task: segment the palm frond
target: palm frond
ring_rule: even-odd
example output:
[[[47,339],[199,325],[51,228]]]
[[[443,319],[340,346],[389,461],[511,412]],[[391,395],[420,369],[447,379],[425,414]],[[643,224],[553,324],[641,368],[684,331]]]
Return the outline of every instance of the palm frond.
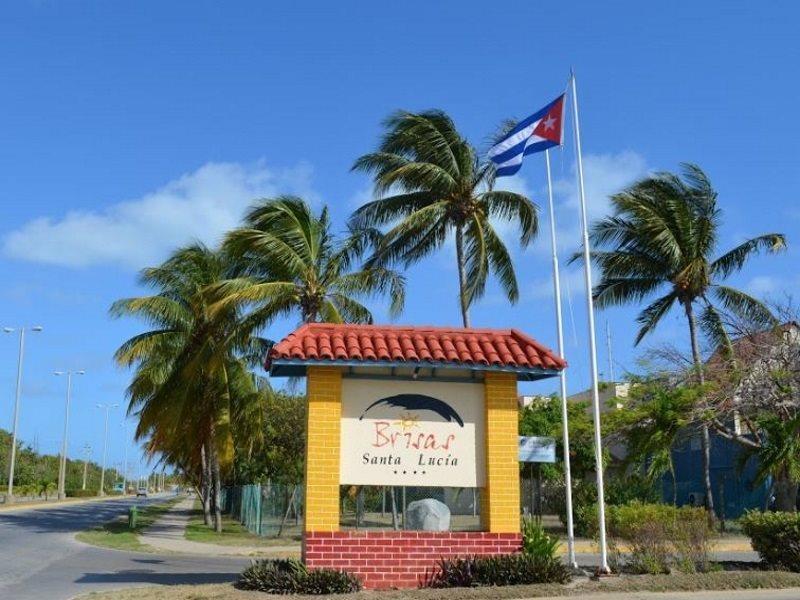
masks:
[[[672,307],[678,298],[674,291],[654,301],[639,314],[636,320],[640,325],[640,328],[635,339],[635,345],[638,345],[657,325]]]
[[[356,229],[360,229],[368,227],[380,227],[393,223],[398,220],[409,216],[418,210],[425,208],[436,201],[436,195],[427,190],[414,192],[397,194],[374,200],[363,205],[354,212],[350,220],[351,226]]]
[[[712,344],[715,348],[719,348],[723,353],[726,358],[732,357],[733,353],[732,343],[723,319],[716,307],[704,296],[705,304],[700,315],[700,326],[705,336]]]
[[[777,252],[786,248],[786,240],[783,234],[775,233],[771,233],[752,238],[743,243],[721,256],[711,263],[711,274],[723,279],[743,268],[748,258],[756,254],[761,250],[765,250],[769,252]]]
[[[724,309],[734,314],[750,323],[765,327],[772,327],[778,325],[778,320],[764,303],[749,295],[741,291],[731,287],[720,285],[711,286],[711,293]]]
[[[489,260],[494,275],[497,279],[507,298],[512,304],[516,303],[519,297],[519,292],[517,280],[512,259],[505,245],[490,223],[484,223],[484,233]]]
[[[480,195],[479,202],[485,207],[484,211],[488,216],[498,218],[505,221],[517,222],[520,230],[520,244],[524,247],[530,244],[537,234],[538,228],[538,210],[537,205],[523,195],[513,192],[493,190]]]
[[[593,296],[599,309],[611,306],[620,305],[641,300],[659,288],[664,283],[661,279],[650,277],[607,277],[603,276],[600,282],[594,287]]]

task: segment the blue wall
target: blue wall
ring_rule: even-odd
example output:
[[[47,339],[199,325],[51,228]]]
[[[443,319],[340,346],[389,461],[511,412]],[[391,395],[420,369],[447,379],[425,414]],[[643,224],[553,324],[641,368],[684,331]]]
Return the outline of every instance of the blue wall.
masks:
[[[711,477],[716,513],[728,519],[738,518],[746,509],[763,509],[770,481],[758,486],[753,485],[756,466],[756,459],[749,459],[743,470],[739,470],[739,462],[743,447],[735,442],[711,435]],[[702,456],[698,432],[694,439],[685,441],[672,452],[676,471],[678,505],[689,504],[690,495],[695,492],[702,506],[703,483]],[[664,479],[663,496],[665,502],[672,503],[672,481],[668,474]]]

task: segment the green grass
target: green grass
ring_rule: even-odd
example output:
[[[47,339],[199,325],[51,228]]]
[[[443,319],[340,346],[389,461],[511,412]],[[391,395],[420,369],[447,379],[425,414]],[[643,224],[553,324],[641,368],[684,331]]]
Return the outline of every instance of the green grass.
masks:
[[[77,534],[75,539],[88,544],[115,549],[145,552],[153,552],[154,549],[140,542],[138,536],[143,530],[151,525],[163,514],[183,498],[172,498],[162,503],[139,507],[136,529],[129,529],[127,515],[121,517]]]
[[[191,519],[187,525],[185,532],[185,538],[190,541],[228,546],[238,546],[267,547],[297,545],[299,550],[300,537],[295,536],[291,537],[273,538],[263,537],[251,534],[242,524],[223,514],[223,529],[220,534],[204,524],[199,501],[194,504],[197,516]]]

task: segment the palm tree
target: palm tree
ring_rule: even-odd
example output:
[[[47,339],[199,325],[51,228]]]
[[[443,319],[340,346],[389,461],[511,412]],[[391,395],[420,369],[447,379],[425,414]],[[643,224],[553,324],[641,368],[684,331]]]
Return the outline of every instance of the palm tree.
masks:
[[[249,306],[253,309],[243,318],[242,325],[245,331],[252,331],[262,327],[277,317],[297,314],[302,322],[335,322],[372,323],[373,315],[361,300],[378,295],[390,295],[390,314],[397,315],[402,309],[405,297],[403,276],[385,267],[375,266],[358,270],[353,267],[355,262],[375,238],[375,232],[368,231],[352,232],[344,239],[337,238],[332,232],[327,208],[323,208],[317,217],[305,201],[296,197],[283,196],[259,201],[246,216],[244,226],[229,233],[222,247],[233,263],[236,276],[219,287],[220,302],[216,305],[226,311],[231,306]]]
[[[640,326],[636,339],[636,345],[652,331],[665,315],[676,305],[682,309],[687,319],[693,361],[698,383],[704,384],[703,365],[698,340],[698,308],[700,312],[700,324],[716,343],[726,339],[719,308],[767,324],[774,324],[774,318],[764,304],[740,290],[721,284],[724,279],[743,268],[749,258],[761,250],[777,251],[785,247],[784,234],[772,233],[749,239],[731,250],[715,258],[721,223],[721,210],[717,205],[717,194],[705,173],[697,165],[683,164],[681,176],[670,173],[661,173],[645,178],[611,197],[614,214],[595,223],[591,229],[591,241],[595,249],[591,256],[601,269],[601,279],[593,293],[599,307],[641,302],[657,292],[659,296],[638,314],[637,321]],[[708,425],[703,422],[701,429],[706,504],[712,519],[714,512],[710,475],[710,443]]]
[[[758,464],[753,483],[758,485],[764,483],[769,477],[772,481],[771,490],[775,490],[776,508],[781,511],[795,511],[800,475],[800,413],[786,420],[773,413],[762,413],[756,421],[760,434],[761,442],[758,447],[745,447],[740,459],[740,468],[744,466],[750,457],[755,456]]]
[[[483,295],[489,271],[493,272],[510,302],[517,302],[519,291],[512,260],[505,245],[492,224],[492,219],[517,221],[520,229],[520,243],[526,247],[537,233],[537,207],[522,194],[493,189],[495,171],[490,161],[478,157],[476,150],[458,132],[452,120],[443,111],[433,110],[421,113],[395,112],[384,122],[385,132],[378,150],[358,158],[352,169],[372,174],[377,195],[389,194],[364,205],[354,213],[350,224],[357,229],[390,226],[368,264],[379,265],[400,261],[407,267],[441,248],[450,235],[454,235],[459,282],[459,300],[464,327],[470,327],[469,309],[472,303]]]
[[[664,474],[669,473],[672,483],[673,505],[677,505],[677,485],[672,450],[680,434],[689,423],[692,412],[697,400],[698,389],[694,387],[683,387],[673,388],[658,380],[636,382],[631,391],[630,402],[626,403],[625,410],[610,412],[607,418],[607,425],[613,439],[618,439],[626,445],[627,454],[623,462],[623,468],[633,467],[643,471],[647,482],[654,485]]]
[[[261,400],[246,367],[246,355],[263,342],[241,332],[239,315],[235,308],[213,312],[209,309],[217,299],[213,294],[213,286],[226,278],[227,263],[224,256],[201,245],[193,245],[177,251],[159,267],[145,269],[140,277],[141,283],[156,290],[156,295],[125,299],[115,302],[111,309],[112,316],[135,316],[143,319],[154,328],[127,340],[114,355],[120,365],[136,368],[128,391],[130,412],[140,417],[135,437],[147,440],[146,449],[151,456],[157,454],[195,474],[203,483],[204,512],[207,520],[213,506],[216,530],[221,531],[220,491],[221,471],[231,465],[233,458],[233,435],[261,430],[246,427],[248,419],[240,419],[240,415],[249,415]]]

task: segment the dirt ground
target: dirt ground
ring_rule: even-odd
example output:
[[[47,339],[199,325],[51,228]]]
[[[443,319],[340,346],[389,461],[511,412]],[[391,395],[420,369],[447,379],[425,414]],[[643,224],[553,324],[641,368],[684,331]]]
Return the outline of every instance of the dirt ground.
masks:
[[[465,600],[514,599],[561,596],[572,597],[595,593],[608,593],[609,600],[624,592],[646,592],[769,589],[798,588],[796,597],[800,598],[800,573],[766,571],[728,572],[689,575],[633,576],[614,577],[598,581],[590,581],[584,578],[565,586],[551,584],[541,585],[477,588],[461,588],[442,590],[428,589],[393,591],[375,591],[323,597],[344,600]],[[260,592],[250,592],[236,589],[230,584],[192,586],[163,586],[110,591],[83,596],[78,600],[250,600],[272,597]],[[292,596],[309,600],[320,596]]]

